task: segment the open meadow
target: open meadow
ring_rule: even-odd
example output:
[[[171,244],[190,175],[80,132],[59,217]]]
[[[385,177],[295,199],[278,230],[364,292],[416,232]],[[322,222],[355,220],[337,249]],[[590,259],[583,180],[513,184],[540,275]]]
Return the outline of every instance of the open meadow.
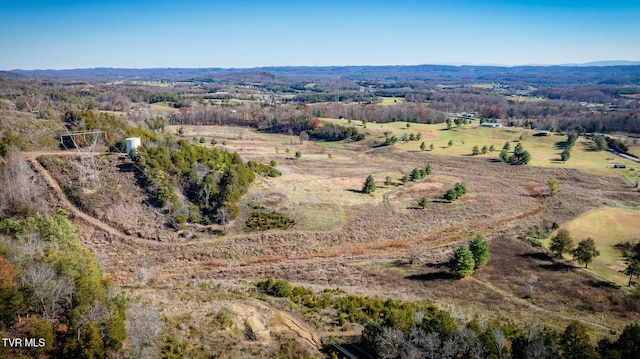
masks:
[[[640,213],[637,209],[619,208],[605,208],[589,212],[561,226],[570,232],[575,244],[587,238],[593,239],[600,254],[589,265],[587,270],[605,278],[621,286],[625,286],[628,282],[628,277],[621,272],[625,269],[625,261],[620,250],[614,246],[625,242],[636,243],[640,242]]]
[[[611,266],[609,249],[602,248],[603,256],[590,266],[596,277],[573,266],[554,262],[546,252],[518,239],[530,234],[532,228],[550,228],[554,222],[571,228],[577,239],[591,231],[587,226],[571,220],[598,208],[638,208],[640,193],[613,170],[595,165],[591,171],[576,170],[569,165],[547,161],[547,166],[515,166],[494,160],[497,155],[467,156],[466,149],[475,144],[502,144],[507,140],[516,140],[527,131],[511,129],[486,129],[471,125],[447,131],[440,125],[393,124],[367,124],[368,139],[361,142],[320,143],[286,135],[263,133],[247,128],[223,126],[167,126],[166,132],[191,142],[238,152],[243,159],[267,164],[274,160],[281,177],[258,177],[241,201],[239,218],[214,232],[201,225],[185,224],[177,231],[151,225],[163,220],[143,203],[145,192],[135,186],[135,178],[123,157],[100,160],[104,187],[112,189],[99,197],[67,188],[73,162],[42,160],[66,194],[103,224],[104,230],[89,230],[84,242],[96,252],[113,280],[141,295],[189,281],[239,286],[238,295],[215,294],[230,299],[220,308],[237,313],[239,320],[249,320],[251,316],[242,317],[237,308],[251,302],[253,296],[242,282],[276,277],[319,290],[330,287],[369,297],[392,298],[418,302],[431,301],[468,320],[478,313],[509,317],[523,326],[531,321],[560,330],[574,319],[582,320],[593,334],[605,335],[638,318],[637,309],[623,300],[626,292],[608,284],[619,280],[616,274],[599,274]],[[487,267],[465,280],[453,280],[445,265],[454,247],[481,233],[491,242],[491,259]],[[255,208],[279,212],[296,221],[291,229],[248,232],[245,224]],[[374,144],[384,138],[383,130],[397,134],[420,130],[424,139],[439,145],[432,151],[420,151],[415,142],[378,147]],[[522,141],[536,156],[553,158],[560,136],[541,138],[527,137]],[[310,334],[319,335],[334,325],[326,317],[304,312]],[[469,193],[451,204],[442,195],[457,182],[465,183]],[[434,172],[424,178],[402,183],[402,177],[429,164]],[[547,179],[552,176],[560,180],[562,191],[553,197],[547,197]],[[366,176],[373,175],[377,189],[371,194],[361,193]],[[263,316],[276,311],[254,303],[251,310]],[[204,286],[189,296],[181,295],[180,302],[196,301]],[[265,331],[267,342],[269,329],[255,323],[252,330]],[[417,204],[422,197],[429,199],[425,210]],[[348,325],[342,330],[358,332],[362,327]],[[116,196],[118,188],[128,188],[127,196]],[[600,154],[577,150],[576,157]],[[176,306],[176,300],[170,300],[161,306]],[[169,321],[181,322],[180,316],[172,316]],[[598,236],[598,245],[604,246],[604,237]],[[132,197],[142,205],[128,204]],[[458,145],[445,146],[450,139]],[[135,289],[142,283],[147,289]]]
[[[578,140],[571,153],[571,158],[564,163],[559,159],[567,139],[567,135],[534,136],[538,131],[515,127],[488,128],[482,127],[475,121],[470,124],[447,128],[447,124],[426,124],[410,123],[401,121],[383,124],[367,123],[365,130],[361,121],[352,120],[351,125],[363,130],[373,136],[382,144],[385,139],[385,131],[395,136],[399,139],[395,146],[399,151],[416,152],[424,152],[420,147],[423,141],[428,153],[450,156],[471,156],[473,147],[494,146],[494,151],[476,156],[480,158],[497,158],[505,143],[509,140],[511,151],[518,142],[522,143],[523,147],[532,154],[530,165],[554,168],[571,168],[583,170],[592,173],[607,176],[622,176],[628,179],[633,184],[640,179],[640,163],[616,155],[606,151],[595,151],[593,141],[582,137]],[[348,120],[341,119],[322,119],[328,122],[349,126]],[[421,133],[421,139],[412,141],[402,141],[403,136],[409,137],[412,133],[416,135]],[[629,143],[630,152],[638,152],[640,146]],[[614,164],[624,164],[626,169],[614,169]],[[432,143],[434,150],[429,150]]]

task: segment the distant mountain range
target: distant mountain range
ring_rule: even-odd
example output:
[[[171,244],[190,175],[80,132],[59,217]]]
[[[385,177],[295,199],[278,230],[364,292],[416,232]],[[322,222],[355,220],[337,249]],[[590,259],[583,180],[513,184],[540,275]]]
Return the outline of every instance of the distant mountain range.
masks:
[[[573,63],[571,64],[565,64],[561,66],[576,66],[580,67],[597,66],[629,66],[640,65],[640,61],[615,60],[610,60],[612,61],[600,61],[578,64]]]
[[[428,65],[397,66],[287,66],[233,69],[215,68],[167,68],[133,69],[105,68],[54,70],[14,70],[6,72],[0,71],[0,78],[23,77],[79,82],[90,81],[105,81],[109,82],[122,81],[207,81],[227,83],[291,83],[323,80],[332,81],[337,79],[359,81],[425,81],[434,84],[460,84],[472,82],[514,84],[530,84],[537,87],[550,86],[601,84],[621,84],[640,85],[640,61],[600,61],[578,65],[572,64],[547,66],[541,65],[520,66]]]

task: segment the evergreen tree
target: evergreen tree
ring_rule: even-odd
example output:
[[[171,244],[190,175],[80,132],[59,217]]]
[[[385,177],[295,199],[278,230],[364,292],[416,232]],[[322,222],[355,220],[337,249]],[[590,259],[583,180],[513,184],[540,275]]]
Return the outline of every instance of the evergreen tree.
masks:
[[[419,202],[419,206],[424,209],[428,207],[428,203],[429,203],[427,198],[423,196]]]
[[[560,343],[565,359],[595,359],[596,357],[594,348],[591,344],[587,331],[584,325],[577,321],[572,321],[566,328],[560,339]]]
[[[388,175],[385,179],[385,184],[386,186],[390,186],[392,184],[391,179],[390,175],[389,177]]]
[[[481,150],[481,153],[484,154],[488,153],[488,147],[485,145],[484,145]]]
[[[421,151],[425,151],[426,150],[426,146],[425,142],[422,142],[420,146]]]
[[[502,149],[506,151],[509,151],[510,149],[510,142],[508,141],[504,144]]]
[[[505,150],[503,149],[500,153],[499,155],[500,159],[501,159],[506,162],[508,161],[508,154],[507,150]]]
[[[432,168],[430,164],[427,164],[425,168],[425,173],[427,176],[431,174],[432,172]]]
[[[633,276],[639,276],[640,274],[640,261],[634,258],[632,258],[627,261],[627,266],[623,272],[625,275],[629,275],[629,279],[628,286],[631,286]]]
[[[489,245],[485,238],[479,234],[469,243],[469,248],[473,255],[476,269],[484,267],[488,263],[489,257]]]
[[[457,195],[457,197],[460,197],[467,193],[467,189],[464,183],[460,182],[455,184],[454,189],[456,191]]]
[[[562,257],[562,253],[570,252],[573,248],[573,241],[570,236],[570,233],[565,229],[560,229],[556,235],[552,239],[549,248],[557,257]]]
[[[415,181],[422,178],[420,169],[418,168],[414,168],[410,176],[412,181]]]
[[[434,148],[434,145],[435,144],[431,143],[429,149],[430,147],[431,152]]]
[[[450,140],[448,143],[448,145],[449,147],[453,146],[453,140]]]
[[[472,155],[475,156],[480,154],[480,150],[478,146],[477,145],[472,148]]]
[[[515,147],[513,153],[511,157],[510,156],[508,162],[515,164],[526,164],[530,162],[531,158],[531,156],[529,152],[525,150],[524,149],[521,143],[518,143]]]
[[[629,359],[636,358],[640,352],[640,323],[635,323],[626,326],[615,343],[616,348],[619,352],[622,359]]]
[[[473,255],[467,246],[464,245],[456,249],[449,263],[449,267],[452,273],[457,276],[461,278],[467,276],[472,275],[474,270],[475,264],[474,260]]]
[[[457,192],[452,188],[447,191],[443,197],[446,200],[451,202],[457,199]]]
[[[362,191],[363,193],[367,194],[371,193],[375,191],[376,187],[374,179],[372,175],[370,175],[366,178]]]
[[[600,252],[596,249],[595,244],[593,239],[588,238],[578,243],[578,247],[573,251],[573,255],[574,259],[580,263],[584,263],[586,268],[593,258],[599,256]]]
[[[595,140],[597,150],[600,151],[606,150],[607,146],[607,142],[605,137],[603,136],[597,136]]]
[[[558,193],[560,189],[559,186],[559,184],[556,178],[554,177],[550,177],[548,181],[548,186],[551,197],[552,196]]]

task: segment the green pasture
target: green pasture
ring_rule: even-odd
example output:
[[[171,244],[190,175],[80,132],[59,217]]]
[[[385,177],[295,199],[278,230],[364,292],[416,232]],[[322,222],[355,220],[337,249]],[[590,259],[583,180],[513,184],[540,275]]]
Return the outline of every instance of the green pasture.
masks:
[[[524,148],[530,152],[532,157],[531,165],[536,166],[570,168],[580,169],[590,173],[608,176],[623,176],[632,183],[640,180],[640,163],[623,158],[606,151],[595,151],[593,142],[583,137],[579,138],[571,153],[571,158],[565,162],[560,162],[560,157],[567,135],[534,136],[538,131],[514,127],[490,128],[481,126],[476,122],[447,129],[446,124],[425,124],[409,123],[400,121],[382,124],[368,122],[365,130],[361,121],[352,120],[350,125],[346,119],[332,119],[324,118],[320,120],[345,126],[354,126],[380,141],[384,141],[384,133],[388,132],[398,137],[398,142],[394,145],[397,150],[404,151],[421,151],[420,145],[423,141],[428,148],[433,142],[434,150],[429,152],[433,154],[453,156],[470,156],[474,146],[481,147],[494,145],[495,152],[477,156],[480,157],[498,157],[501,150],[506,141],[511,141],[511,151],[518,142],[522,142]],[[403,134],[408,135],[419,132],[423,135],[420,141],[409,141],[405,142],[400,140]],[[614,164],[625,164],[627,169],[613,169]],[[630,145],[631,151],[640,152],[640,146]],[[453,143],[450,147],[449,140]]]
[[[614,245],[627,241],[634,243],[640,240],[640,210],[617,208],[607,208],[587,213],[561,226],[569,231],[575,246],[580,241],[589,237],[593,239],[600,254],[588,267],[589,271],[604,278],[623,286],[628,283],[628,278],[620,272],[626,267],[620,252]],[[548,246],[549,239],[544,244]]]

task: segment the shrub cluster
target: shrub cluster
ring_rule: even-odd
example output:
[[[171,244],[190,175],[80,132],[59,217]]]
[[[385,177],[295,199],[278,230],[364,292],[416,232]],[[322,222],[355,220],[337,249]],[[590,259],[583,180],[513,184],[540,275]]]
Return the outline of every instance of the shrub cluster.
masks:
[[[454,253],[449,262],[449,267],[452,273],[460,278],[471,275],[473,274],[475,269],[482,268],[488,263],[489,257],[489,247],[488,243],[482,235],[478,234],[469,244],[460,246]]]
[[[427,164],[425,168],[414,168],[411,173],[410,176],[411,181],[416,181],[425,177],[431,174],[432,170],[431,164]]]
[[[391,145],[395,144],[398,140],[397,136],[393,135],[389,132],[386,132],[384,133],[385,137],[385,145]]]
[[[518,143],[515,147],[512,155],[508,157],[509,142],[506,142],[500,154],[500,158],[504,161],[513,164],[521,165],[522,164],[527,164],[531,161],[531,156],[529,152],[523,148],[522,144]]]
[[[448,190],[443,197],[444,199],[449,201],[451,202],[456,200],[462,196],[467,193],[467,189],[464,183],[455,183],[454,187]]]
[[[264,164],[262,164],[252,161],[248,161],[247,163],[247,167],[251,169],[254,173],[264,176],[273,177],[277,177],[282,175],[282,173],[277,169],[273,166]]]
[[[287,229],[295,225],[295,220],[281,213],[274,211],[269,212],[254,211],[250,215],[246,222],[246,231],[263,231],[273,229]]]
[[[406,141],[404,142],[411,141],[420,141],[422,138],[422,133],[418,132],[419,133],[410,133],[408,136],[406,133],[402,135],[402,141]]]
[[[481,148],[480,149],[477,145],[472,148],[472,153],[470,153],[474,156],[482,154],[486,154],[489,152],[493,152],[494,150],[494,146],[492,145],[489,147],[485,145]]]
[[[269,278],[266,280],[257,282],[256,287],[264,292],[269,295],[277,297],[290,297],[292,293],[292,287],[290,283],[283,279],[279,279],[275,280],[273,278]]]

